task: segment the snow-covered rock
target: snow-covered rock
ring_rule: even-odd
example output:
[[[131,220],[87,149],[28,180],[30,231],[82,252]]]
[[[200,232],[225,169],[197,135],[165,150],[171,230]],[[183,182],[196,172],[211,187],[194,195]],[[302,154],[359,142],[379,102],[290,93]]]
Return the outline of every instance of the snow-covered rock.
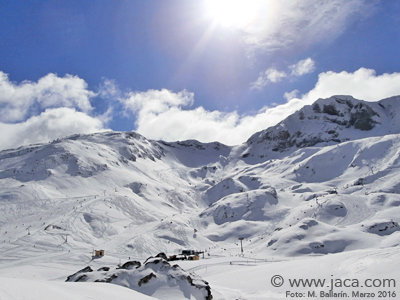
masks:
[[[181,294],[184,299],[209,300],[213,299],[210,287],[208,283],[195,274],[187,272],[177,265],[172,265],[159,255],[158,256],[149,258],[142,264],[136,261],[129,261],[118,267],[111,268],[109,267],[104,267],[94,270],[89,266],[69,276],[66,281],[69,282],[95,282],[110,283],[123,286],[132,289],[141,293],[161,299],[169,299],[171,293]],[[162,293],[167,289],[169,293]]]

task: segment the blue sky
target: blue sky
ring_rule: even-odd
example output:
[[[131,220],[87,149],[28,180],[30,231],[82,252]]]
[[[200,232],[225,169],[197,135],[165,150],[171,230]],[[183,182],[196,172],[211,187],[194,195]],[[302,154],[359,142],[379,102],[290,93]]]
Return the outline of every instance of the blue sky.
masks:
[[[204,142],[217,140],[231,145],[243,142],[252,134],[275,124],[298,109],[316,100],[336,94],[349,94],[362,100],[375,101],[400,93],[400,2],[377,0],[119,0],[78,1],[15,0],[0,2],[0,129],[3,133],[0,142],[2,149],[37,142],[44,142],[75,133],[87,133],[105,130],[137,131],[149,138],[171,140],[197,139]]]

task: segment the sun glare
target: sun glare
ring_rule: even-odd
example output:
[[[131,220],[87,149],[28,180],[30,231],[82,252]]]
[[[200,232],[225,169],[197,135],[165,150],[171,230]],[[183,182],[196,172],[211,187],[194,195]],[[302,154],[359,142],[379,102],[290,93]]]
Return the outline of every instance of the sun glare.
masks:
[[[262,0],[208,0],[208,9],[213,19],[222,25],[228,27],[242,27],[246,26],[254,20],[259,12],[261,5]]]

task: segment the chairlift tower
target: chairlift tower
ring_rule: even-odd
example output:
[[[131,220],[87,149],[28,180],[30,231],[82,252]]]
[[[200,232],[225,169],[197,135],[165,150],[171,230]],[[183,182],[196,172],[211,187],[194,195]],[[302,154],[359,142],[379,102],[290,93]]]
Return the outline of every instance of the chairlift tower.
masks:
[[[240,241],[241,245],[241,254],[243,257],[243,251],[242,240],[245,238],[241,237],[237,239],[241,240]]]

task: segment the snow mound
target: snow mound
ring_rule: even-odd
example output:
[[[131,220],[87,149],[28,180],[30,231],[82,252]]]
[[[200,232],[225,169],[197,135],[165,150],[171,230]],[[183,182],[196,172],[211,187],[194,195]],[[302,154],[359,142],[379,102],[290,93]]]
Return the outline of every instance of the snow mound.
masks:
[[[69,276],[66,281],[69,282],[102,282],[111,283],[129,288],[149,296],[153,296],[160,299],[170,299],[171,293],[176,295],[181,294],[185,299],[212,300],[211,290],[208,283],[195,274],[191,273],[185,271],[177,265],[172,266],[163,258],[166,254],[160,254],[156,257],[151,257],[146,260],[143,265],[137,261],[129,261],[121,266],[115,268],[103,267],[95,271],[91,267],[87,267]],[[164,290],[168,290],[167,294]]]
[[[31,280],[16,278],[1,278],[0,281],[1,299],[4,300],[27,299],[32,300],[86,300],[90,299],[103,300],[115,299],[117,294],[117,300],[129,300],[133,299],[138,300],[156,300],[156,298],[147,296],[138,292],[115,285],[101,285],[93,283],[71,283],[55,282],[36,280]]]
[[[362,224],[363,231],[374,234],[381,235],[381,236],[385,235],[389,235],[397,231],[400,231],[400,227],[398,223],[392,220],[388,220],[382,219],[384,220],[369,220],[369,221]]]
[[[321,222],[311,218],[305,218],[294,226],[274,232],[266,244],[267,249],[280,254],[291,256],[295,256],[309,254],[319,254],[338,253],[347,250],[347,248],[356,249],[363,246],[370,241],[367,236],[361,237],[359,236],[363,233],[355,229],[344,229]]]
[[[278,200],[276,197],[276,192],[273,190],[254,190],[252,191],[232,194],[225,197],[213,204],[200,215],[201,217],[212,216],[215,223],[219,225],[228,222],[233,222],[241,220],[261,221],[271,219],[270,212],[276,210],[272,207],[278,205]]]
[[[204,195],[204,198],[208,200],[208,203],[213,203],[226,196],[232,194],[244,192],[248,188],[238,180],[234,178],[225,178],[207,190]]]

